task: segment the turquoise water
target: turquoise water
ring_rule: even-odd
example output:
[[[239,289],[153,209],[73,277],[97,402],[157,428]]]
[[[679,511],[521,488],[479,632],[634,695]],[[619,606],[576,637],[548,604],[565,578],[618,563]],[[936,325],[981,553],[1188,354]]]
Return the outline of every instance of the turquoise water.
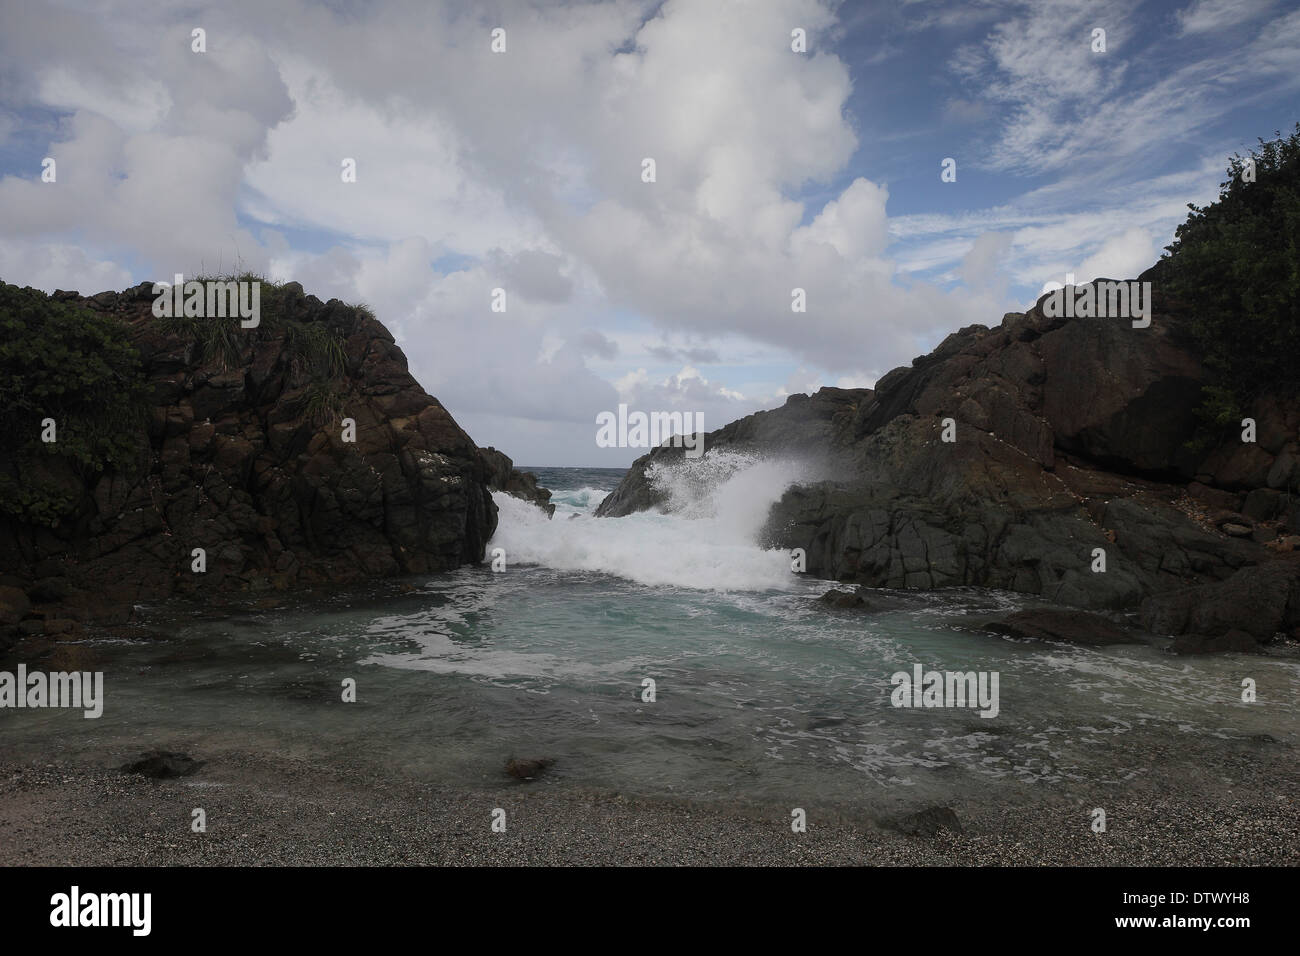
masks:
[[[1213,773],[1222,756],[1259,750],[1258,734],[1292,746],[1300,742],[1300,663],[1290,654],[1179,659],[1147,645],[1094,649],[1011,641],[978,629],[989,616],[1026,605],[1023,596],[974,590],[886,595],[894,609],[880,613],[828,611],[814,600],[832,585],[790,573],[788,556],[752,544],[758,520],[797,471],[788,465],[736,462],[673,486],[673,513],[598,520],[589,515],[621,473],[607,470],[539,470],[558,507],[553,521],[528,504],[498,496],[502,524],[490,547],[504,549],[505,571],[474,568],[347,593],[292,596],[273,608],[252,601],[232,612],[173,605],[143,609],[159,640],[88,641],[70,648],[83,668],[104,670],[107,700],[99,721],[64,711],[0,711],[0,747],[19,755],[50,751],[110,766],[141,750],[160,746],[218,759],[221,751],[248,748],[342,761],[359,759],[445,785],[502,785],[508,756],[555,758],[548,784],[737,801],[790,800],[859,806],[963,798],[1015,801],[1045,791],[1089,796],[1101,788],[1168,784]],[[892,707],[890,676],[919,662],[927,669],[999,672],[999,714],[987,720],[971,708],[905,709]],[[1241,702],[1241,680],[1256,680],[1258,703]],[[340,700],[343,679],[357,681],[357,703]],[[642,700],[645,679],[655,681],[656,700]]]

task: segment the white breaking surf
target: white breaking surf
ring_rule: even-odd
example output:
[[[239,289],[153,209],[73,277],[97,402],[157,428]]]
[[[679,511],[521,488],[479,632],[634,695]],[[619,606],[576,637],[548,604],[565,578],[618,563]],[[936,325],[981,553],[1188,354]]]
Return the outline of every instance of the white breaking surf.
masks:
[[[771,506],[791,484],[806,479],[805,468],[798,462],[755,458],[733,452],[711,452],[698,460],[680,459],[668,468],[653,467],[646,477],[668,497],[662,510],[615,518],[595,518],[589,514],[556,515],[552,521],[531,504],[500,492],[493,495],[500,512],[498,529],[487,549],[504,548],[507,564],[534,564],[561,570],[604,572],[646,585],[720,591],[789,589],[798,585],[788,551],[759,547],[757,540]],[[594,510],[600,499],[592,496],[589,507]]]

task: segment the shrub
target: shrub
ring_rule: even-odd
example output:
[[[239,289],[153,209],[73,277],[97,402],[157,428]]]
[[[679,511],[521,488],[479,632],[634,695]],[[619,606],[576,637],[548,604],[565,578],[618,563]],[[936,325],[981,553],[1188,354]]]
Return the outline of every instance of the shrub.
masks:
[[[43,456],[59,456],[71,464],[76,475],[87,480],[103,470],[123,467],[133,459],[140,445],[148,394],[138,352],[131,346],[125,326],[113,318],[49,298],[38,290],[0,283],[0,408],[4,409],[5,426],[0,435],[0,512],[28,523],[53,525],[74,507],[78,498],[32,480],[30,473]],[[41,442],[41,421],[46,418],[55,419],[57,442]]]
[[[1252,402],[1265,388],[1289,399],[1300,391],[1300,255],[1300,125],[1294,131],[1250,150],[1248,158],[1236,154],[1229,160],[1227,181],[1221,184],[1218,201],[1201,208],[1189,203],[1190,214],[1159,263],[1160,284],[1190,306],[1189,330],[1199,348],[1210,378],[1198,414],[1208,427],[1236,425]],[[1255,182],[1243,181],[1243,174],[1253,161]]]

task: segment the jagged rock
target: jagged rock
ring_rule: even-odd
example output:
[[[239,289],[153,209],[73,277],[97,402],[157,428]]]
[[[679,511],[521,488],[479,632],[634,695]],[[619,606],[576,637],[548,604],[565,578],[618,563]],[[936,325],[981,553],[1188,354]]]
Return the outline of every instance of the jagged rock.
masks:
[[[1121,319],[1048,317],[1041,300],[1027,312],[1007,314],[1000,327],[969,326],[947,337],[933,352],[879,378],[874,389],[823,389],[810,398],[793,397],[781,408],[749,416],[705,436],[705,455],[727,447],[761,455],[802,457],[814,462],[815,477],[790,488],[772,508],[760,544],[805,550],[808,574],[866,587],[928,589],[966,585],[1009,589],[1063,604],[1094,608],[1134,608],[1151,595],[1223,581],[1271,558],[1254,534],[1254,521],[1238,512],[1251,492],[1294,477],[1290,459],[1300,407],[1264,395],[1254,409],[1268,442],[1242,443],[1235,433],[1204,454],[1190,451],[1205,372],[1188,344],[1184,306],[1174,302],[1143,329]],[[646,471],[652,464],[671,468],[683,450],[663,447],[641,457],[596,513],[611,518],[662,505]],[[1232,512],[1230,522],[1207,525],[1205,512]],[[1250,511],[1267,511],[1277,500],[1254,496]],[[944,419],[954,420],[956,442],[943,441]],[[1092,569],[1099,548],[1105,559],[1105,573]]]
[[[523,472],[515,468],[511,459],[502,452],[490,446],[480,449],[480,454],[485,463],[488,475],[487,480],[490,488],[510,494],[523,500],[532,502],[548,514],[552,518],[556,507],[550,503],[551,492],[547,489],[540,487],[537,482],[537,476],[531,472]]]
[[[1172,649],[1184,653],[1199,653],[1222,649],[1247,650],[1270,641],[1280,632],[1291,632],[1300,625],[1300,556],[1285,556],[1259,566],[1241,569],[1225,581],[1185,588],[1149,597],[1140,606],[1142,626],[1151,632],[1179,637]]]
[[[782,454],[809,460],[829,459],[828,452],[837,442],[837,430],[847,425],[858,407],[873,396],[872,389],[845,389],[826,387],[811,396],[799,394],[790,396],[781,408],[755,413],[708,434],[705,440],[705,452],[721,450],[762,453],[777,450]],[[600,503],[596,516],[617,517],[662,506],[664,502],[661,492],[646,478],[646,469],[653,463],[671,463],[682,458],[685,448],[664,445],[637,459],[617,488]]]
[[[166,330],[152,315],[149,283],[121,293],[61,299],[116,317],[138,352],[153,402],[136,438],[140,453],[136,466],[83,479],[61,457],[45,456],[13,480],[68,495],[77,503],[74,512],[51,530],[0,518],[0,566],[19,575],[37,599],[77,606],[65,616],[105,623],[125,621],[131,604],[182,593],[343,584],[373,576],[440,571],[480,561],[498,520],[489,490],[489,462],[442,405],[418,386],[391,334],[365,310],[305,295],[295,282],[279,289],[280,315],[270,316],[265,294],[260,328],[233,331],[233,356],[202,356],[194,337]],[[303,351],[304,329],[338,342],[343,367],[324,374]],[[199,575],[191,570],[193,548],[206,551],[207,572]],[[355,442],[343,442],[341,419],[355,421]]]
[[[857,592],[833,589],[823,594],[817,599],[818,603],[836,609],[857,609],[866,610],[871,608],[868,602]]]

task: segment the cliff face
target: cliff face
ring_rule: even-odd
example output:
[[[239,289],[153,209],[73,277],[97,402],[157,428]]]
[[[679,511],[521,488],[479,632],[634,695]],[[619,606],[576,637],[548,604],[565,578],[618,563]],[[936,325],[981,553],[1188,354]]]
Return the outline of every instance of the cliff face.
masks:
[[[829,480],[790,489],[769,515],[767,544],[806,550],[808,573],[867,586],[923,589],[965,585],[1005,588],[1083,607],[1140,608],[1148,628],[1182,636],[1182,650],[1251,645],[1300,625],[1300,578],[1289,554],[1300,539],[1300,509],[1292,495],[1300,479],[1296,438],[1300,406],[1265,398],[1256,404],[1257,442],[1242,442],[1236,432],[1206,453],[1188,451],[1205,371],[1180,333],[1186,320],[1177,302],[1142,329],[1116,318],[1049,318],[1041,301],[1027,313],[1008,314],[998,328],[973,326],[952,334],[929,355],[881,377],[874,390],[830,390],[739,422],[706,437],[705,448],[742,447],[762,453],[801,455],[802,447],[782,435],[793,432],[816,441]],[[613,516],[657,504],[643,472],[651,460],[671,461],[674,449],[657,449],[639,461],[599,512]],[[1257,590],[1257,578],[1276,586],[1268,600],[1230,607]],[[952,441],[944,441],[944,419],[953,419]],[[1104,570],[1095,570],[1097,549],[1104,553]]]
[[[443,406],[415,382],[393,337],[368,311],[306,295],[296,282],[277,288],[259,328],[243,330],[235,319],[223,341],[211,338],[214,319],[195,319],[189,326],[153,318],[150,283],[116,294],[55,293],[55,298],[119,319],[137,350],[151,396],[135,437],[135,465],[87,478],[58,456],[2,463],[18,487],[57,487],[75,502],[70,512],[52,528],[0,517],[0,571],[10,602],[0,601],[0,625],[15,625],[22,590],[30,603],[57,602],[70,618],[112,620],[131,602],[223,590],[263,590],[350,582],[374,576],[441,571],[480,560],[497,523],[489,486],[522,480],[502,453],[483,454]],[[195,572],[193,549],[203,549],[207,570]]]

